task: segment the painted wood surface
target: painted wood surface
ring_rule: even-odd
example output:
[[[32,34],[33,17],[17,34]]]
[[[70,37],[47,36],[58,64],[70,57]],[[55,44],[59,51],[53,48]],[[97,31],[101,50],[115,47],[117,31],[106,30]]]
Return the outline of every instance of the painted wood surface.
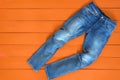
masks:
[[[66,20],[84,6],[88,4],[91,0],[0,0],[0,79],[3,80],[47,80],[47,77],[43,66],[41,69],[37,74],[27,63],[28,60],[41,45],[44,44],[47,39],[54,34],[54,32],[58,30],[64,22]],[[54,79],[55,80],[120,80],[120,0],[93,0],[104,12],[114,20],[117,22],[117,26],[109,40],[107,44],[104,48],[100,56],[94,63],[87,67],[77,71],[65,75]],[[57,51],[56,54],[46,63],[50,63],[81,52],[85,34],[82,35],[77,38],[70,41]]]

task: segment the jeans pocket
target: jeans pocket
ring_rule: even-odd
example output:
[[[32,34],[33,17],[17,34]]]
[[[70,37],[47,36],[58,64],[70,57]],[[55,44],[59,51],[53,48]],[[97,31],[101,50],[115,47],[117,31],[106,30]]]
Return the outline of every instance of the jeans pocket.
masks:
[[[107,21],[105,23],[105,27],[106,31],[109,31],[107,32],[112,33],[115,27],[116,26],[112,24]]]

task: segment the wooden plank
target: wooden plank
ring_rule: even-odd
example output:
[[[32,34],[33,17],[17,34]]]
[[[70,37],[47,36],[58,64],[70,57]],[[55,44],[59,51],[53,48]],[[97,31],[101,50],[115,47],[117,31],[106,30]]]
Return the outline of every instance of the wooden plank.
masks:
[[[84,70],[81,70],[71,73],[65,75],[61,77],[59,77],[53,80],[81,80],[79,79],[86,80],[93,80],[91,79],[98,80],[111,80],[115,79],[116,80],[120,80],[120,76],[119,78],[120,74],[120,71],[119,73],[120,70],[87,70],[88,71]]]
[[[75,1],[69,0],[70,1],[66,0],[62,0],[58,1],[54,0],[43,0],[45,1],[41,0],[33,0],[35,1],[31,0],[16,0],[18,1],[14,0],[1,0],[0,3],[1,7],[0,5],[0,8],[79,8],[83,6],[84,5],[85,6],[92,0],[83,0],[85,1],[81,0],[73,0]],[[116,8],[120,7],[120,4],[119,6],[120,1],[118,0],[93,0],[97,5],[103,8]]]
[[[40,45],[0,45],[0,54],[1,58],[3,56],[15,56],[13,57],[17,56],[15,57],[24,56],[29,56],[29,57],[33,54],[34,54],[35,51],[39,48],[40,48]],[[56,58],[57,57],[61,57],[59,56],[64,57],[65,57],[69,55],[71,55],[82,52],[82,45],[70,45],[72,46],[68,45],[66,45],[62,47],[55,53]],[[101,55],[99,56],[106,57],[117,57],[115,58],[120,57],[120,54],[118,54],[120,51],[120,45],[106,45],[101,53]]]
[[[45,71],[42,70],[41,69],[39,73],[34,72],[36,71],[30,70],[0,70],[0,78],[3,80],[19,80],[17,79],[21,80],[25,80],[23,79],[28,80],[47,80],[46,74]]]
[[[78,9],[0,9],[0,20],[6,20],[4,21],[9,20],[66,20],[71,16],[72,16],[78,11],[80,10]],[[104,13],[105,11],[106,15],[110,16],[112,19],[116,20],[120,20],[120,9],[102,9]]]
[[[73,72],[57,78],[53,79],[54,80],[75,80],[73,79],[77,80],[81,80],[79,79],[86,80],[92,79],[99,80],[109,80],[107,79],[112,80],[116,79],[114,80],[120,80],[120,70],[79,70],[74,72]],[[32,70],[0,70],[0,78],[3,80],[11,80],[9,79],[14,80],[20,79],[18,80],[25,80],[23,79],[28,80],[48,80],[47,77],[47,76],[44,70],[41,70],[37,73]]]
[[[1,29],[0,27],[0,32],[54,32],[60,28],[61,26],[65,21],[54,21],[50,20],[52,21],[0,21],[0,25]]]
[[[41,45],[46,42],[46,41],[49,37],[53,35],[53,33],[0,33],[0,44],[40,44]],[[71,40],[67,43],[65,44],[70,45],[73,44],[71,45],[76,45],[83,44],[84,39],[85,35],[84,37],[85,34],[82,35],[76,38]],[[119,35],[120,37],[120,33],[113,33],[109,40],[107,44],[120,44],[120,40],[118,39],[120,39]]]
[[[64,20],[62,21],[54,21],[50,20],[52,21],[0,21],[0,32],[54,32],[60,28],[61,26],[65,21]],[[117,23],[116,30],[115,28],[114,32],[120,32],[120,21],[116,21]]]
[[[23,57],[19,56],[15,57],[17,56],[13,57],[15,56],[4,56],[0,57],[0,66],[1,64],[0,69],[33,69],[31,67],[27,62],[30,57],[28,56]],[[120,58],[115,58],[103,57],[99,57],[94,63],[84,69],[120,69],[120,63],[119,65],[120,59]],[[58,57],[55,55],[45,64],[50,63],[57,61],[61,59],[64,59],[66,57],[60,56]],[[67,56],[68,58],[68,55]],[[43,67],[42,68],[43,70]]]
[[[30,57],[39,47],[40,49],[40,45],[0,45],[0,56],[17,56],[15,57],[20,56],[29,56]],[[64,46],[57,51],[56,53],[57,55],[55,56],[59,57],[60,56],[64,57],[67,55],[65,54],[70,54],[77,53],[78,50],[81,50],[82,45],[78,46],[71,46],[65,45],[67,46]]]

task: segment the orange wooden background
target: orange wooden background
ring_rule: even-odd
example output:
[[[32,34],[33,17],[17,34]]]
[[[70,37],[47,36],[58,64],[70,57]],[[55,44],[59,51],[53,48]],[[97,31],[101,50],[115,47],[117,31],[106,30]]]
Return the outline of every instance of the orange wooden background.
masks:
[[[37,74],[27,63],[27,61],[36,50],[57,30],[58,30],[65,20],[66,20],[71,16],[77,11],[90,2],[90,0],[0,0],[0,80],[47,80],[47,77],[43,67],[42,68]],[[53,80],[120,80],[120,0],[94,0],[95,3],[109,16],[115,20],[118,24],[99,58],[91,65],[85,68],[72,73],[67,74],[61,77],[59,77]],[[81,36],[69,42],[60,49],[57,52],[47,63],[53,62],[71,55],[81,51],[84,37],[84,35]]]

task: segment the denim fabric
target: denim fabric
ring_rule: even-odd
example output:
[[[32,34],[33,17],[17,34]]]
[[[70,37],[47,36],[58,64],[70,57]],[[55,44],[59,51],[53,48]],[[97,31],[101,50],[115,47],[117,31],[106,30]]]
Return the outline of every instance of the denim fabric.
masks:
[[[41,48],[37,50],[37,52],[29,59],[28,63],[33,67],[35,71],[37,71],[52,57],[57,50],[70,40],[79,36],[83,34],[84,33],[86,33],[86,37],[83,46],[83,52],[81,52],[78,54],[72,56],[50,64],[45,65],[45,69],[48,77],[48,79],[50,79],[61,76],[70,72],[72,72],[78,70],[87,66],[94,62],[97,59],[101,52],[108,40],[116,25],[116,22],[115,22],[107,16],[92,2],[86,6],[84,7],[74,15],[67,20],[58,31],[57,31],[47,40],[45,44],[43,44]]]

